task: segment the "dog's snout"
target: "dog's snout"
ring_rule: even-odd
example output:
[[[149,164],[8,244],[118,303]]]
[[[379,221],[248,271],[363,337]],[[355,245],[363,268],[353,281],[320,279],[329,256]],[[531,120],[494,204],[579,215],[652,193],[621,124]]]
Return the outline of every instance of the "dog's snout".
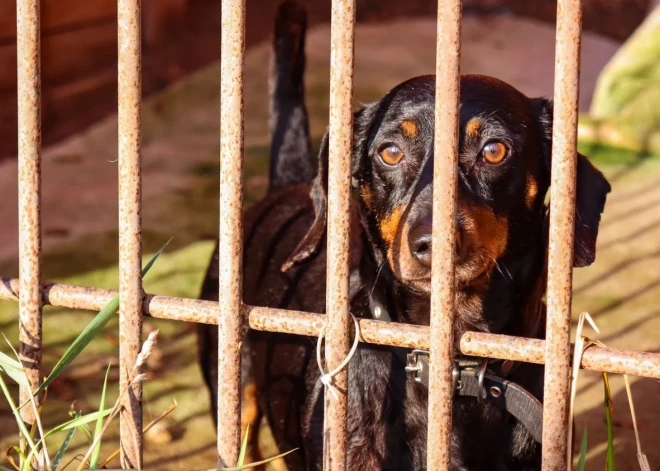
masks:
[[[429,267],[431,266],[432,248],[432,225],[429,223],[422,223],[417,225],[411,230],[408,238],[410,251],[417,260],[423,265]],[[457,251],[460,250],[462,242],[462,232],[460,227],[457,223],[455,234],[455,247]]]
[[[432,246],[432,228],[431,224],[425,223],[420,223],[411,230],[409,237],[409,248],[414,257],[423,265],[430,267],[431,266]]]

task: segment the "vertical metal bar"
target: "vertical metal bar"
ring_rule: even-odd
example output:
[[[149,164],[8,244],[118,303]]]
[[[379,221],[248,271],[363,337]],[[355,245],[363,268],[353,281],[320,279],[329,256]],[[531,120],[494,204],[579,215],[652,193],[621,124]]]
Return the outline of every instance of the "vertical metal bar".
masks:
[[[19,328],[20,358],[26,369],[32,389],[20,387],[20,402],[24,403],[40,383],[42,334],[41,266],[41,220],[40,216],[41,156],[41,113],[40,56],[40,0],[17,0],[17,57],[18,119],[19,260],[20,293],[19,306],[20,330]],[[24,407],[21,412],[24,421],[31,424],[34,419],[32,407]]]
[[[429,470],[449,470],[453,386],[452,381],[454,299],[454,287],[455,217],[457,192],[459,116],[461,0],[440,0],[438,6],[436,73],[433,211],[432,260],[432,281],[430,335],[430,347],[431,355],[429,388],[427,466]]]
[[[328,372],[337,367],[349,353],[349,251],[350,219],[349,214],[351,165],[353,130],[352,98],[353,94],[355,5],[355,0],[333,0],[331,18],[331,46],[329,144],[328,188],[327,289],[326,309],[327,315],[327,334],[325,348],[325,356]],[[347,412],[347,388],[348,384],[346,370],[333,377],[336,396],[326,389],[324,397],[324,470],[342,471],[346,468]]]
[[[130,382],[132,372],[141,344],[142,322],[142,302],[143,296],[141,270],[141,171],[140,167],[141,151],[141,131],[140,127],[141,107],[141,63],[140,0],[118,0],[118,88],[119,234],[120,352],[120,390],[124,390]],[[138,468],[142,466],[142,389],[140,383],[130,386],[123,402],[120,425],[121,449],[121,463],[123,468]]]
[[[546,471],[565,469],[569,389],[571,297],[575,215],[578,89],[582,7],[581,0],[559,0],[558,5],[556,46],[551,186],[547,304],[546,360],[545,373],[543,445],[542,469]]]
[[[240,393],[241,363],[240,352],[242,337],[242,207],[243,195],[244,97],[245,7],[245,0],[222,0],[221,87],[220,194],[219,254],[220,258],[219,271],[218,392],[218,440],[217,444],[219,467],[234,466],[237,460],[240,444]]]

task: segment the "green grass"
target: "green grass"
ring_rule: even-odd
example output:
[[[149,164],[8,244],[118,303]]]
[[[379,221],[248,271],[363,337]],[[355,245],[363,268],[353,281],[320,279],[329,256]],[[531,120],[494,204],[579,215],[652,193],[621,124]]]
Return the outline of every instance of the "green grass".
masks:
[[[591,162],[598,166],[619,165],[629,165],[639,163],[648,159],[657,157],[650,154],[637,152],[629,149],[613,147],[602,144],[590,142],[580,142],[578,146],[578,151],[589,158]]]

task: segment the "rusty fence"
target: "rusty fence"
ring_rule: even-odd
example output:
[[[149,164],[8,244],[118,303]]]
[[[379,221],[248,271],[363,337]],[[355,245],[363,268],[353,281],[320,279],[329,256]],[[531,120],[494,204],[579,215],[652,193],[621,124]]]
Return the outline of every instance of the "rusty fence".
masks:
[[[118,0],[118,68],[119,176],[120,378],[126,378],[140,348],[142,316],[219,325],[218,394],[218,466],[232,466],[238,457],[240,430],[240,345],[244,328],[318,337],[327,320],[325,355],[328,369],[333,369],[347,356],[350,340],[348,273],[350,159],[352,144],[352,112],[355,0],[332,0],[331,32],[330,141],[328,221],[327,316],[244,305],[242,301],[242,270],[243,67],[245,47],[245,0],[222,0],[220,199],[220,244],[219,303],[145,294],[141,288],[140,105],[141,95],[140,0]],[[435,159],[431,327],[396,324],[360,319],[361,342],[432,350],[429,393],[428,470],[449,469],[449,442],[451,429],[452,359],[455,343],[465,355],[546,364],[542,466],[545,471],[565,469],[571,355],[570,314],[575,193],[578,85],[582,0],[558,0],[550,235],[546,341],[468,331],[459,339],[452,339],[453,287],[453,242],[457,169],[461,0],[439,0],[437,25],[435,146],[447,159]],[[19,302],[21,360],[27,365],[33,389],[41,379],[42,304],[98,311],[118,292],[88,287],[41,283],[40,177],[41,137],[39,0],[17,0],[19,187],[19,279],[2,278],[0,298]],[[660,354],[592,346],[583,353],[581,368],[660,379]],[[346,394],[326,394],[324,469],[337,471],[346,469]],[[135,468],[142,466],[142,414],[140,385],[135,385],[126,397],[120,421],[122,467]],[[335,378],[339,391],[348,386],[345,371]],[[31,392],[25,388],[20,391],[22,402]],[[25,420],[31,422],[30,409],[23,410]]]

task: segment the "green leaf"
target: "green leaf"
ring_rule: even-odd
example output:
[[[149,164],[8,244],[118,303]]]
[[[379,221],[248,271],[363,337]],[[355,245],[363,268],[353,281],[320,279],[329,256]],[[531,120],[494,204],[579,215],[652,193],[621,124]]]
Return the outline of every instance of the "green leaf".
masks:
[[[249,432],[249,423],[246,428],[246,430],[243,442],[241,446],[241,447],[237,463],[236,467],[237,466],[242,466],[244,463],[247,448]]]
[[[116,295],[92,320],[72,343],[54,367],[52,371],[44,381],[34,393],[36,395],[42,392],[86,347],[102,330],[109,321],[119,310],[119,295]],[[170,238],[151,259],[142,270],[142,277],[146,274],[171,240]]]
[[[80,416],[61,424],[46,432],[42,438],[38,441],[32,451],[28,455],[28,461],[37,453],[33,450],[40,445],[44,440],[55,433],[66,430],[75,429],[88,423],[96,420],[100,417],[104,417],[108,415],[112,412],[112,409],[105,409],[105,410],[94,412],[86,415]]]
[[[20,385],[27,385],[26,375],[23,370],[21,363],[2,352],[0,352],[0,370],[4,371],[11,379],[15,382]]]
[[[298,448],[289,451],[273,457],[268,459],[257,462],[229,468],[220,468],[220,471],[240,471],[254,467],[255,467],[269,463],[275,460],[283,457],[296,451]]]
[[[0,374],[0,388],[5,396],[5,398],[9,406],[13,413],[15,420],[20,431],[23,435],[31,450],[36,453],[34,441],[31,438],[28,430],[20,415],[20,412],[13,400],[11,394],[8,389],[4,380]]]
[[[577,467],[577,471],[584,471],[586,461],[587,445],[587,426],[585,425],[581,442]]]
[[[90,413],[66,422],[58,426],[46,433],[46,437],[52,433],[79,427],[83,425],[94,421],[107,416],[114,410],[111,408]]]
[[[613,403],[607,373],[603,372],[604,388],[604,404],[607,428],[607,446],[606,467],[606,471],[615,471],[614,460],[613,431],[612,419],[613,413]]]
[[[65,439],[53,460],[52,465],[52,470],[55,471],[59,465],[65,453],[68,448],[70,443],[77,428],[73,428],[69,430],[69,431]],[[78,419],[81,415],[79,411],[75,418]]]
[[[100,438],[91,456],[90,460],[89,469],[93,470],[97,469],[100,454],[101,442]],[[105,400],[108,377],[110,370],[111,365],[108,365],[108,368],[107,368],[100,400],[99,410],[103,410],[105,406]],[[97,420],[94,432],[94,437],[93,442],[99,438],[103,425],[103,417],[99,417]]]

